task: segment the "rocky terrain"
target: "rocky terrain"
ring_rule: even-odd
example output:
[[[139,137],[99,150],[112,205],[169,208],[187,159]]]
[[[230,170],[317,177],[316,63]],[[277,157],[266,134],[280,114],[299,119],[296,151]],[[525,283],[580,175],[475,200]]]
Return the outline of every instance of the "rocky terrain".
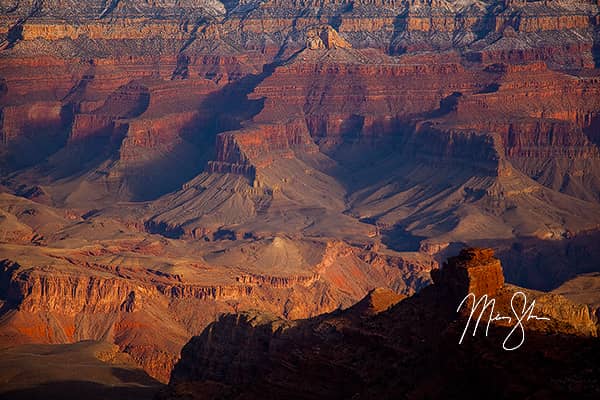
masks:
[[[172,374],[169,386],[160,393],[159,399],[216,399],[291,398],[295,399],[338,398],[445,398],[459,394],[468,398],[488,397],[499,398],[595,398],[599,395],[597,355],[600,350],[596,327],[587,307],[573,303],[560,296],[528,290],[504,283],[501,265],[490,250],[471,249],[462,252],[434,274],[434,284],[408,299],[384,289],[374,290],[354,307],[306,320],[293,321],[280,319],[266,313],[246,313],[224,316],[187,344]],[[497,314],[510,315],[511,297],[518,291],[525,291],[531,301],[535,299],[535,314],[550,319],[526,321],[524,346],[510,353],[502,349],[502,343],[513,323],[495,320],[486,336],[483,324]],[[456,313],[456,306],[467,293],[490,296],[496,300],[494,311],[483,313],[481,330],[472,338],[470,329],[461,345],[459,341],[469,315],[468,308]]]
[[[114,344],[153,377],[166,383],[185,343],[226,313],[245,313],[246,325],[267,331],[293,320],[345,318],[370,302],[385,304],[416,293],[431,283],[430,271],[465,245],[494,248],[505,269],[502,280],[534,290],[554,291],[596,310],[600,230],[600,6],[596,0],[462,0],[251,0],[235,1],[201,0],[136,2],[128,0],[0,0],[0,350],[14,345],[63,344],[92,340]],[[432,302],[431,289],[400,303]],[[217,387],[241,382],[207,376]],[[334,310],[347,309],[378,287],[368,299],[338,316]],[[289,332],[309,332],[316,322],[307,323]],[[344,380],[344,368],[329,378]]]
[[[436,262],[421,254],[399,253],[354,247],[341,241],[292,238],[282,236],[260,239],[222,240],[199,247],[195,242],[182,242],[132,230],[111,220],[88,218],[67,225],[40,239],[37,245],[15,243],[3,245],[0,267],[0,288],[2,295],[0,346],[31,343],[69,343],[88,339],[115,343],[156,378],[166,380],[183,344],[223,313],[251,309],[264,309],[282,317],[305,318],[351,305],[373,288],[383,286],[408,295],[429,282],[429,272]],[[20,207],[40,219],[45,211],[35,208],[32,202],[25,201]],[[24,202],[4,193],[7,202]]]

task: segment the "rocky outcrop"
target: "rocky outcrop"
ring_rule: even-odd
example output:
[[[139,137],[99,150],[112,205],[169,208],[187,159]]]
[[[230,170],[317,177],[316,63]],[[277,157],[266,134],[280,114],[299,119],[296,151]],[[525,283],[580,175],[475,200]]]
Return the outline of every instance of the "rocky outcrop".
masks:
[[[351,48],[351,44],[342,38],[332,27],[327,25],[327,26],[312,28],[307,31],[307,48],[312,50],[321,49]]]
[[[293,158],[296,151],[303,153],[316,153],[318,149],[310,138],[306,125],[300,120],[294,120],[289,123],[280,125],[260,125],[233,133],[228,132],[217,135],[216,152],[216,160],[208,163],[209,172],[234,173],[246,176],[253,181],[256,176],[256,168],[266,167],[272,164],[274,159],[287,158]]]
[[[446,287],[450,290],[455,291],[455,294],[458,299],[462,298],[467,294],[472,293],[478,298],[483,295],[495,296],[498,291],[504,284],[504,277],[501,265],[499,260],[493,257],[493,250],[489,249],[475,249],[462,249],[459,255],[448,259],[441,270],[432,270],[432,278],[435,284],[441,287]]]
[[[457,391],[470,395],[489,388],[471,380],[471,385],[464,386],[466,376],[485,365],[486,373],[501,373],[513,382],[510,387],[502,386],[502,396],[517,393],[594,393],[594,387],[564,387],[562,380],[538,366],[546,365],[555,356],[543,351],[549,344],[565,350],[576,357],[562,373],[574,378],[585,374],[586,368],[593,365],[598,349],[594,331],[589,330],[589,319],[580,320],[578,311],[558,315],[562,312],[583,308],[556,296],[527,292],[540,302],[535,314],[557,318],[554,322],[543,321],[546,325],[525,323],[525,347],[510,353],[519,360],[507,360],[501,343],[508,330],[495,320],[490,329],[468,338],[468,343],[458,344],[466,318],[457,313],[451,293],[473,289],[496,299],[496,311],[504,316],[506,301],[520,288],[503,285],[502,268],[490,249],[468,249],[449,261],[443,269],[444,278],[415,296],[403,300],[382,290],[373,291],[354,307],[307,320],[291,321],[256,312],[225,316],[211,325],[199,336],[193,338],[182,350],[182,358],[174,368],[168,388],[159,393],[159,399],[196,398],[215,398],[232,393],[245,398],[281,397],[291,395],[302,400],[319,396],[327,398],[346,398],[350,392],[357,398],[383,397],[404,392],[410,399],[426,394],[432,398],[443,398],[446,393]],[[444,382],[444,389],[431,388],[431,379]],[[336,389],[331,391],[325,382],[336,382]],[[480,364],[482,359],[494,360],[493,364]],[[373,368],[386,361],[387,369]],[[535,369],[537,374],[523,373]],[[557,308],[550,312],[549,303]]]

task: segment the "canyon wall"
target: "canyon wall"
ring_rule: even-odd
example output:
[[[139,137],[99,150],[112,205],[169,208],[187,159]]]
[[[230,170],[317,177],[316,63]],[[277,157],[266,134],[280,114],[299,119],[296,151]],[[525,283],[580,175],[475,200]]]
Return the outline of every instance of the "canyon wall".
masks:
[[[238,266],[220,266],[221,273],[201,259],[181,263],[170,250],[160,250],[161,246],[139,247],[119,262],[112,257],[132,247],[125,242],[113,242],[108,249],[92,248],[64,251],[48,249],[33,253],[26,257],[18,256],[19,248],[12,248],[10,257],[2,262],[0,285],[3,307],[3,321],[0,337],[1,344],[42,343],[71,343],[83,340],[109,341],[116,344],[153,376],[161,380],[166,380],[183,344],[192,335],[199,332],[219,314],[258,307],[289,318],[304,318],[350,305],[373,288],[382,284],[410,294],[428,281],[427,272],[436,264],[430,259],[408,256],[382,257],[371,251],[358,249],[343,243],[316,243],[294,244],[288,240],[275,239],[258,253],[261,258],[273,251],[288,252],[300,248],[317,253],[305,253],[306,261],[299,259],[280,271],[266,272],[260,263],[241,271]]]

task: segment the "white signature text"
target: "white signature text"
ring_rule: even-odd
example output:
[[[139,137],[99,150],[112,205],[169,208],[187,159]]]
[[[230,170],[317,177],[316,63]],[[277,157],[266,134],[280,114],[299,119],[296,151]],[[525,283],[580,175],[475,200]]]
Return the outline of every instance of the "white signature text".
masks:
[[[468,307],[467,300],[471,299],[472,303],[468,319],[459,341],[461,345],[463,340],[473,321],[475,321],[472,336],[475,336],[482,318],[489,311],[485,332],[487,338],[490,325],[495,321],[505,321],[511,325],[514,320],[514,325],[503,342],[502,346],[504,350],[510,351],[518,349],[525,342],[525,335],[524,322],[531,320],[550,320],[546,317],[541,317],[534,314],[535,299],[528,306],[526,293],[518,291],[513,294],[510,304],[513,316],[504,316],[494,310],[497,301],[493,298],[489,298],[487,294],[482,296],[478,300],[474,293],[470,293],[462,300],[457,309],[457,313],[463,306]],[[522,307],[518,307],[518,299],[522,299]]]

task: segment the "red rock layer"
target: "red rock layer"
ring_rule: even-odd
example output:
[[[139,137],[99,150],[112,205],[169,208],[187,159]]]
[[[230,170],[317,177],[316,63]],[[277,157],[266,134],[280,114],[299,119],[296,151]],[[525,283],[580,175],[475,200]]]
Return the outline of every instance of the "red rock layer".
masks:
[[[23,267],[17,263],[6,260],[0,266],[0,288],[5,312],[0,332],[0,343],[70,343],[82,340],[101,340],[115,343],[153,376],[166,381],[183,344],[221,313],[259,307],[283,316],[302,318],[333,310],[341,304],[350,305],[370,290],[384,282],[398,290],[412,290],[423,283],[419,279],[435,264],[430,260],[396,257],[381,258],[376,253],[358,250],[342,243],[328,245],[322,261],[301,271],[286,273],[233,270],[217,272],[202,279],[205,283],[191,281],[189,277],[209,266],[190,265],[185,275],[132,266],[128,261],[114,264],[109,259],[123,251],[141,255],[140,251],[159,252],[154,257],[164,257],[160,249],[126,246],[122,248],[113,245],[110,249],[64,252],[48,260],[40,262],[42,266]],[[340,282],[336,278],[346,266],[351,266],[353,275]],[[414,280],[409,279],[414,271]]]

